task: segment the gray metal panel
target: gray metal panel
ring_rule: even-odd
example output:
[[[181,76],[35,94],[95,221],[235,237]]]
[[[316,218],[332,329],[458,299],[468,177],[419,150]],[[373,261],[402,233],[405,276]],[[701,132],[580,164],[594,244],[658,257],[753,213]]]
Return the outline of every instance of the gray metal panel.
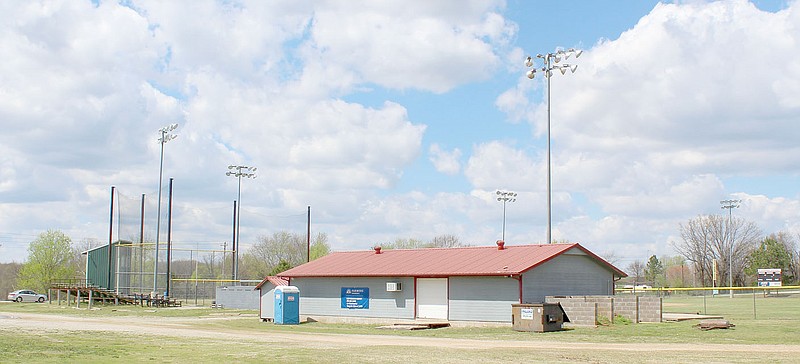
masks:
[[[261,308],[259,311],[259,316],[264,319],[269,319],[271,320],[275,318],[275,286],[270,284],[266,284],[261,287]]]
[[[385,318],[414,319],[414,283],[413,278],[402,278],[382,277],[370,278],[354,277],[350,278],[344,277],[331,277],[327,278],[295,278],[291,279],[291,285],[298,287],[300,291],[300,315],[312,315]],[[369,309],[351,309],[341,308],[341,291],[342,287],[368,287],[370,292],[369,301]],[[386,292],[386,282],[402,282],[402,292]]]
[[[511,305],[519,303],[519,281],[513,278],[505,277],[450,277],[449,296],[449,319],[456,321],[478,321],[511,322],[512,309]]]
[[[523,274],[523,303],[533,303],[544,302],[546,296],[591,295],[608,295],[613,294],[613,272],[589,256],[582,254],[570,254],[571,250]]]
[[[274,303],[275,299],[274,297],[275,285],[274,285],[268,283],[263,285],[260,290],[260,318],[265,319],[274,319]]]
[[[258,290],[254,290],[255,286],[225,286],[225,287],[216,287],[216,295],[215,299],[216,303],[221,305],[225,308],[240,309],[259,309],[260,301],[260,293]]]

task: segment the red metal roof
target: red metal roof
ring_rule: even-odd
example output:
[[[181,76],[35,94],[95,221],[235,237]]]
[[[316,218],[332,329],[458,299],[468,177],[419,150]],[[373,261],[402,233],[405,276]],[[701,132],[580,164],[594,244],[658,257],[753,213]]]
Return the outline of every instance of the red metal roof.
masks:
[[[364,251],[336,252],[281,273],[279,277],[359,277],[364,276],[379,277],[435,277],[458,276],[493,276],[518,275],[572,249],[579,249],[620,276],[625,277],[625,273],[575,242],[574,244],[556,244],[505,246],[502,250],[495,246],[472,247],[382,250],[378,255],[374,250]]]
[[[257,290],[261,288],[264,284],[269,283],[270,283],[276,286],[287,285],[289,284],[289,280],[281,277],[273,276],[268,276],[262,280],[255,288]]]

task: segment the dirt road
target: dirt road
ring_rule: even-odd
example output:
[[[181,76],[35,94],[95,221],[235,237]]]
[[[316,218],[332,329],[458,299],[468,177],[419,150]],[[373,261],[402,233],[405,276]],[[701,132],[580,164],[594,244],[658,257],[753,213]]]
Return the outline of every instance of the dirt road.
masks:
[[[35,332],[50,331],[66,332],[71,331],[91,331],[124,332],[186,338],[205,338],[240,343],[244,342],[263,343],[289,343],[311,347],[336,347],[340,348],[374,346],[431,347],[461,349],[484,349],[544,347],[554,350],[580,350],[638,352],[670,351],[709,352],[730,352],[800,354],[800,345],[771,345],[656,343],[607,343],[495,340],[482,340],[443,338],[374,335],[357,335],[314,333],[280,333],[239,329],[222,331],[218,328],[205,328],[196,324],[204,321],[242,319],[258,319],[253,317],[247,318],[217,317],[211,318],[160,318],[155,321],[151,319],[136,317],[83,317],[64,315],[0,312],[0,328]]]

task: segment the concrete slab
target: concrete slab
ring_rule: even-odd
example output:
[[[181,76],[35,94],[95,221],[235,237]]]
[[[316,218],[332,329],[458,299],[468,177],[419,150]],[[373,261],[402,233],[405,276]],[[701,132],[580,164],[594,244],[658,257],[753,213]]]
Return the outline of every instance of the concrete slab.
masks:
[[[446,322],[417,322],[415,323],[396,323],[392,325],[383,326],[377,327],[378,329],[401,330],[415,330],[434,329],[439,328],[450,327],[450,323]]]
[[[710,315],[704,315],[697,313],[662,313],[662,320],[665,321],[674,322],[690,320],[718,319],[722,319],[724,316]]]

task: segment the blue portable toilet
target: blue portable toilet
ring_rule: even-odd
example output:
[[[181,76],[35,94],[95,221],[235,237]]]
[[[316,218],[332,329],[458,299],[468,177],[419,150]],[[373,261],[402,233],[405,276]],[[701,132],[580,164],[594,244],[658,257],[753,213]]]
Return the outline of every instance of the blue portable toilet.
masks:
[[[277,286],[274,290],[275,297],[274,306],[274,324],[299,324],[299,289],[294,286]]]

